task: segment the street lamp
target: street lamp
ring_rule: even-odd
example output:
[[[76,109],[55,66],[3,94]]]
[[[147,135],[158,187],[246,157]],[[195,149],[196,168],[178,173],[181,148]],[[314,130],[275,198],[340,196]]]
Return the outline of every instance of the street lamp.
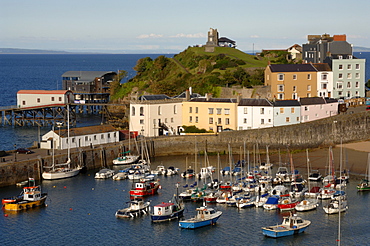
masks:
[[[63,122],[58,122],[60,121],[56,122],[57,126],[59,130],[58,136],[59,134],[59,140],[58,149],[61,149],[61,142],[60,129],[63,125]]]

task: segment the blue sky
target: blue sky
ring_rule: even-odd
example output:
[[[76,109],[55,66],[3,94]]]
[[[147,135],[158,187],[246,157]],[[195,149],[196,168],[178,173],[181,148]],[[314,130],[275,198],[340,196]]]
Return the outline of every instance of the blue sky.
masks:
[[[232,1],[208,0],[189,0],[185,1],[175,0],[58,0],[0,0],[0,48],[15,48],[78,51],[94,51],[120,53],[178,53],[193,45],[205,44],[209,28],[217,28],[220,36],[227,37],[237,42],[238,49],[245,51],[278,48],[286,48],[296,43],[300,44],[306,43],[308,34],[346,34],[348,42],[355,46],[370,47],[370,29],[368,25],[370,21],[370,0],[347,1],[343,0],[313,0],[309,1],[273,0],[236,0]]]

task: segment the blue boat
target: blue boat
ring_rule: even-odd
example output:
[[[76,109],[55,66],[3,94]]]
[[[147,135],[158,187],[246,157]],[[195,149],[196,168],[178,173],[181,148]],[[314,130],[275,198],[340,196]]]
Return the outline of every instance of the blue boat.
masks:
[[[195,217],[190,219],[180,221],[179,224],[180,228],[189,229],[194,229],[210,225],[214,225],[222,214],[222,212],[220,211],[216,211],[216,210],[212,208],[208,208],[205,206],[196,209],[197,213]]]
[[[178,184],[176,184],[177,189],[177,193],[174,197],[174,202],[163,202],[160,204],[154,206],[153,213],[151,214],[151,218],[152,222],[159,222],[168,221],[174,219],[182,218],[185,207],[185,206],[182,199],[179,199],[178,190]]]
[[[292,235],[302,233],[306,230],[311,223],[309,220],[304,220],[297,216],[298,215],[291,215],[287,217],[282,218],[284,219],[283,220],[282,224],[273,226],[266,227],[262,227],[262,231],[265,236],[269,237],[278,238]]]

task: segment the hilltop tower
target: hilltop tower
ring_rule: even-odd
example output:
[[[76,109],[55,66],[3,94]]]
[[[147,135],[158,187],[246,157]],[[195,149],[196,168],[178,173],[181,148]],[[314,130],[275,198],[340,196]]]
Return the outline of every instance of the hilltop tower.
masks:
[[[205,51],[208,52],[214,52],[214,47],[217,47],[218,45],[218,33],[217,29],[210,28],[209,32],[208,33],[208,38],[207,42],[205,46]]]

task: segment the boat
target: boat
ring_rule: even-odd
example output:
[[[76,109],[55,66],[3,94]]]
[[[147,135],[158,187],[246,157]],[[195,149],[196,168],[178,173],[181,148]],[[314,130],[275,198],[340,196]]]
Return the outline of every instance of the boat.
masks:
[[[31,186],[23,187],[21,194],[19,196],[11,198],[6,198],[2,199],[2,203],[4,210],[13,211],[18,211],[41,206],[45,205],[45,202],[47,197],[47,193],[42,193],[41,190],[41,186],[37,185],[35,185]]]
[[[222,211],[216,211],[215,209],[206,207],[207,206],[203,206],[195,209],[197,213],[195,217],[186,220],[182,220],[178,223],[180,228],[189,229],[194,229],[210,225],[214,225],[220,217],[222,215]]]
[[[139,155],[124,155],[126,156],[121,156],[116,158],[116,159],[113,160],[113,165],[130,165],[138,161],[139,157]]]
[[[179,171],[179,169],[172,166],[170,166],[166,171],[166,175],[168,176],[177,175]]]
[[[282,224],[266,227],[262,227],[262,234],[268,237],[277,238],[302,233],[308,228],[311,223],[311,221],[302,219],[296,215],[289,214],[291,215],[283,218],[283,220]]]
[[[256,197],[255,206],[258,207],[263,207],[263,206],[266,202],[269,197],[269,194],[268,193],[264,193],[266,194],[258,195]]]
[[[165,167],[162,165],[158,165],[155,170],[152,170],[151,172],[152,174],[161,175],[166,175],[167,171]]]
[[[309,175],[308,180],[311,181],[317,182],[321,180],[322,179],[322,175],[321,174],[318,170],[312,170],[312,171]]]
[[[42,176],[43,179],[48,180],[52,180],[63,179],[72,177],[77,176],[80,172],[82,168],[83,167],[77,166],[76,168],[72,168],[71,165],[70,150],[70,146],[68,143],[67,147],[67,154],[68,158],[66,162],[60,164],[56,164],[54,158],[54,144],[53,144],[52,155],[52,166],[44,166],[44,168],[48,168],[50,170],[46,171],[43,171]],[[69,123],[69,104],[67,104],[67,139],[69,143],[70,138]],[[53,136],[55,135],[54,128],[54,124],[53,127]],[[53,138],[53,143],[54,143],[54,136]]]
[[[370,182],[369,184],[370,178],[370,153],[368,153],[367,167],[365,179],[362,179],[360,183],[356,187],[358,191],[369,191],[370,189]]]
[[[248,196],[250,197],[245,196],[243,197],[237,198],[237,201],[236,206],[239,208],[247,208],[255,206],[256,198],[256,196]]]
[[[149,208],[150,202],[144,202],[142,199],[138,198],[137,198],[135,199],[128,202],[126,202],[130,204],[129,207],[119,210],[115,213],[116,218],[133,218],[142,215],[146,214],[149,212]]]
[[[312,187],[309,191],[304,194],[305,197],[310,197],[317,198],[320,192],[321,187],[317,186],[313,186],[315,187]]]
[[[105,179],[112,178],[114,174],[114,170],[108,169],[109,168],[104,168],[102,169],[95,174],[95,179]]]
[[[193,169],[189,168],[187,170],[182,173],[181,172],[181,177],[186,178],[190,178],[195,176],[195,173]]]
[[[128,178],[128,169],[123,169],[125,170],[119,170],[118,173],[114,174],[112,177],[113,180],[123,180]]]
[[[174,219],[181,218],[183,215],[183,211],[184,213],[185,206],[183,202],[179,197],[178,190],[178,184],[176,185],[177,189],[176,194],[174,197],[174,202],[162,202],[161,204],[155,205],[153,209],[153,213],[151,214],[151,218],[152,222],[157,222],[168,221]]]
[[[278,196],[272,196],[268,197],[267,201],[263,204],[263,208],[267,210],[273,210],[277,209],[277,206],[279,202],[280,197]]]
[[[193,188],[189,189],[186,189],[182,192],[179,194],[180,199],[182,199],[184,201],[191,200],[191,197],[192,195],[195,191],[195,189]],[[186,185],[183,186],[183,188],[187,188],[189,187],[187,183]]]
[[[281,211],[285,211],[294,209],[299,202],[299,201],[293,198],[289,195],[283,195],[279,201],[279,204],[278,202],[277,206],[280,210]]]
[[[348,209],[347,200],[346,195],[344,191],[336,191],[328,205],[323,207],[324,211],[328,214],[335,214],[347,211]]]
[[[300,212],[309,211],[316,209],[319,205],[318,200],[316,199],[305,199],[301,201],[295,206],[295,210]]]
[[[159,180],[155,181],[142,181],[133,183],[133,187],[132,188],[129,192],[130,196],[135,197],[140,197],[152,195],[156,194],[158,190],[160,187]]]

